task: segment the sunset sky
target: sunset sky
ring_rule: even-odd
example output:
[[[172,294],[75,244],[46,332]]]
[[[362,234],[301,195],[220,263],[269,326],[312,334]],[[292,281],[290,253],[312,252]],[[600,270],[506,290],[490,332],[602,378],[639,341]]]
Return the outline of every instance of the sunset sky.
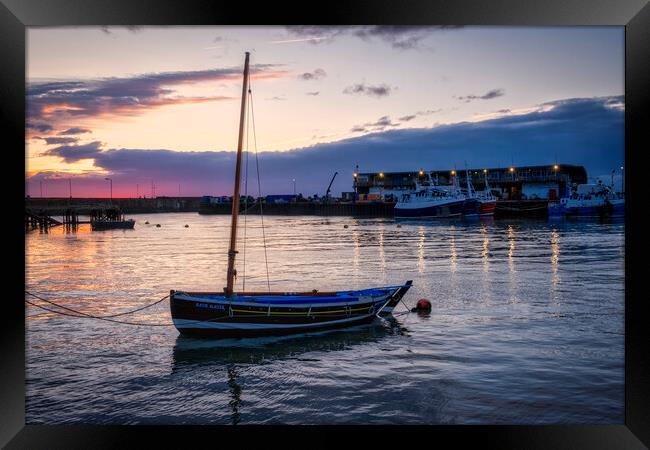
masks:
[[[263,195],[292,192],[295,178],[298,192],[323,195],[334,171],[340,172],[332,188],[334,194],[352,190],[351,175],[357,163],[361,172],[452,168],[564,163],[585,165],[590,177],[605,177],[624,164],[624,27],[397,27],[393,26],[323,27],[242,27],[226,26],[110,27],[27,28],[26,190],[33,198],[42,195],[67,197],[70,178],[74,197],[109,196],[107,176],[113,180],[113,197],[151,196],[152,181],[157,195],[231,195],[238,127],[244,51],[251,51],[253,107]],[[248,190],[257,196],[257,179]],[[255,148],[250,128],[250,151]]]

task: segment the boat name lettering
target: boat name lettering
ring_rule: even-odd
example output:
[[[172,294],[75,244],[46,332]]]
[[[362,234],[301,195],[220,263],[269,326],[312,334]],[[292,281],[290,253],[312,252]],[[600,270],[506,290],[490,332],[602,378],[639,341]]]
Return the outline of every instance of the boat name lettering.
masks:
[[[195,303],[195,306],[199,308],[207,308],[224,310],[226,308],[222,305],[215,304],[201,303]]]

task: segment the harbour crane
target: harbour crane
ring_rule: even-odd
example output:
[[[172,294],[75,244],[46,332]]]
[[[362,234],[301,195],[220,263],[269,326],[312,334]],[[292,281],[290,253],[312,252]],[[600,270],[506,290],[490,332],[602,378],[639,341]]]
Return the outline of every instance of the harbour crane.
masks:
[[[339,172],[335,172],[330,182],[326,191],[325,198],[326,201],[330,200],[329,199],[329,198],[331,187],[335,178],[338,173]]]

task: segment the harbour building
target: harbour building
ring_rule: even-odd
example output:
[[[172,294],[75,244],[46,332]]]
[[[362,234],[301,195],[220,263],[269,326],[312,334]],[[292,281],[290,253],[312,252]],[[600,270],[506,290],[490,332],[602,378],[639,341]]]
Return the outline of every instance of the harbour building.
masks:
[[[353,183],[357,200],[389,200],[399,198],[402,193],[416,188],[416,182],[427,181],[427,173],[434,182],[440,185],[449,185],[453,183],[453,177],[457,177],[458,185],[465,187],[468,175],[475,190],[483,190],[487,182],[494,195],[503,200],[553,200],[570,195],[572,188],[579,184],[587,183],[587,172],[583,166],[562,164],[553,165],[493,168],[480,168],[427,171],[423,169],[406,172],[353,172]]]

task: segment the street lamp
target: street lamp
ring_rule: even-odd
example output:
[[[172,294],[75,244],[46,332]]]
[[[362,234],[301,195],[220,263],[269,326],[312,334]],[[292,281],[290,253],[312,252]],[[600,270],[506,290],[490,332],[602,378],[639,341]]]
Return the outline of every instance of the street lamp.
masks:
[[[624,195],[625,190],[624,177],[624,168],[622,165],[620,169],[621,169],[622,183],[622,187],[621,191]]]
[[[105,180],[109,181],[110,185],[110,201],[112,205],[112,179],[110,178],[105,178]]]
[[[296,195],[296,180],[295,178],[291,181],[293,181],[293,194],[295,198]]]

